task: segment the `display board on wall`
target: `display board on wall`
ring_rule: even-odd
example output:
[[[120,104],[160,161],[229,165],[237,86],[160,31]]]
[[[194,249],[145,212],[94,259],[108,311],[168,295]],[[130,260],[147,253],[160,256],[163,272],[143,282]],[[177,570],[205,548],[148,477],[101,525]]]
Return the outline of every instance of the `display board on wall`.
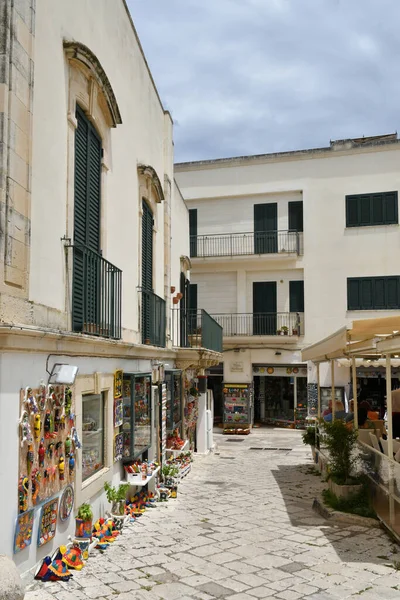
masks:
[[[167,432],[167,387],[165,383],[161,387],[161,416],[162,414],[161,421],[161,460],[162,464],[165,464],[166,460]]]
[[[307,377],[307,367],[299,366],[283,366],[268,365],[264,366],[257,366],[253,367],[253,375],[263,376],[282,377]]]
[[[28,387],[20,391],[20,415],[19,429],[20,433],[19,466],[18,508],[20,514],[38,505],[61,492],[66,486],[72,484],[75,479],[75,463],[76,451],[80,446],[80,442],[75,426],[74,400],[71,388],[62,386],[43,385],[36,388]]]

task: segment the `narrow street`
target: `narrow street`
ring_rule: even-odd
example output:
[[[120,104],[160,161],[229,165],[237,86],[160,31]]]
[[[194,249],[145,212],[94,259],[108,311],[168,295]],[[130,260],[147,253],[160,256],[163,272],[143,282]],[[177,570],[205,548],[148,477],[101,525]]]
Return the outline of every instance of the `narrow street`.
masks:
[[[311,507],[313,498],[323,487],[319,476],[313,474],[310,451],[302,444],[301,433],[296,431],[255,429],[251,435],[244,438],[215,435],[218,446],[216,453],[207,457],[196,457],[192,471],[180,486],[178,498],[147,512],[139,521],[125,530],[116,543],[103,554],[95,553],[81,572],[75,574],[70,583],[38,584],[35,590],[27,593],[26,600],[85,600],[89,598],[110,598],[146,600],[174,600],[180,598],[204,600],[223,598],[230,600],[253,600],[259,598],[326,600],[361,597],[365,600],[400,598],[400,576],[386,557],[393,549],[393,543],[382,530],[354,525],[334,525],[315,514]]]

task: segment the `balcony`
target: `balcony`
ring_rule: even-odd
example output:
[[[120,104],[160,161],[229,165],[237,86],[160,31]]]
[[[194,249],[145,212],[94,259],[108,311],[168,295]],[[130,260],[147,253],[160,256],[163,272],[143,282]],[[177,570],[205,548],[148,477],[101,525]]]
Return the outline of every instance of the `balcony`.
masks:
[[[222,326],[211,316],[206,311],[201,309],[197,310],[172,309],[172,325],[174,345],[178,345],[182,348],[204,348],[218,353],[222,352],[223,346],[223,335]]]
[[[190,254],[192,258],[227,257],[272,254],[285,255],[295,255],[299,256],[303,253],[302,246],[302,239],[303,233],[298,231],[267,231],[262,232],[232,233],[190,236]]]
[[[73,244],[73,282],[72,305],[72,325],[73,331],[108,338],[121,339],[121,309],[122,271],[106,260],[99,254],[84,245]]]
[[[142,340],[143,344],[161,347],[166,347],[166,303],[164,299],[160,297],[150,290],[141,289],[140,292],[142,296],[141,305]]]
[[[222,326],[224,337],[233,337],[240,336],[244,337],[259,336],[281,336],[296,337],[304,334],[303,315],[300,313],[234,313],[230,314],[213,314],[212,317]]]

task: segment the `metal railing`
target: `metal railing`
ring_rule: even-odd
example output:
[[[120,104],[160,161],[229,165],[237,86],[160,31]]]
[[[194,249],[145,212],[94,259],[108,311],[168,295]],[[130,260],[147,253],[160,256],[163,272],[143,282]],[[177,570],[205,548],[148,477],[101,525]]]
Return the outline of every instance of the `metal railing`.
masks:
[[[275,254],[302,254],[302,239],[303,233],[296,231],[266,231],[262,232],[231,233],[190,236],[190,256],[203,258],[206,257],[228,257],[246,255]]]
[[[109,338],[121,339],[121,309],[122,287],[122,271],[103,258],[100,254],[81,244],[73,244],[73,283],[72,306],[72,325],[73,331]]]
[[[147,290],[142,288],[140,292],[142,296],[141,303],[142,344],[162,347],[166,347],[166,304],[165,300],[157,295],[152,290]]]
[[[233,313],[229,314],[212,314],[212,317],[223,327],[223,335],[226,337],[236,336],[277,335],[295,336],[304,335],[304,322],[302,313]]]
[[[173,345],[183,347],[204,348],[218,352],[222,352],[223,348],[223,333],[222,326],[210,315],[203,309],[194,310],[177,308],[172,310],[172,329]]]

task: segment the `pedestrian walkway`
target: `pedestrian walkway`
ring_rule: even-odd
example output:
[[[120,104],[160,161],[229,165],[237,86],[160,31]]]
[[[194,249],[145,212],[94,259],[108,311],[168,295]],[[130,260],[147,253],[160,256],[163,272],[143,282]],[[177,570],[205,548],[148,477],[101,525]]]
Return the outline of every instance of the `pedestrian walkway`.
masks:
[[[257,429],[246,438],[216,436],[218,450],[208,457],[196,457],[191,474],[180,486],[178,498],[147,512],[140,520],[127,530],[107,552],[91,557],[86,567],[68,583],[38,584],[36,590],[27,593],[26,600],[84,600],[90,599],[147,600],[212,600],[219,597],[228,600],[253,600],[257,598],[328,600],[360,597],[364,600],[388,600],[400,597],[400,572],[395,569],[396,556],[388,557],[395,548],[388,536],[378,528],[369,529],[358,525],[332,525],[311,510],[313,497],[324,487],[320,477],[314,474],[310,451],[302,444],[300,431]]]

